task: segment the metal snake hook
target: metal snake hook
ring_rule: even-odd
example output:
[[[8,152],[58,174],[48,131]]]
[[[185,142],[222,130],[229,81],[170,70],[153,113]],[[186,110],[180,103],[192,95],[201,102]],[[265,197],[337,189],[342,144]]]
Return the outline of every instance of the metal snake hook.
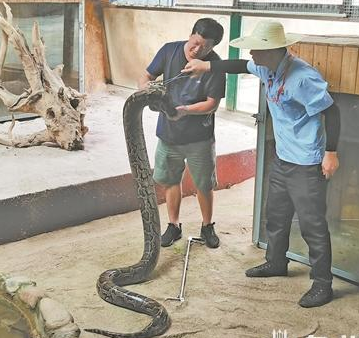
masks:
[[[186,279],[187,275],[189,258],[190,248],[193,243],[199,243],[202,245],[206,242],[200,237],[195,237],[189,236],[188,239],[186,254],[185,258],[183,271],[182,276],[180,291],[179,295],[176,297],[171,297],[164,299],[167,300],[180,301],[181,303],[185,301],[184,294],[185,287],[186,283]]]
[[[159,87],[157,86],[162,86],[167,87],[167,85],[174,81],[178,80],[179,79],[185,78],[190,76],[190,74],[185,74],[181,72],[175,76],[166,80],[157,80],[149,81],[149,85],[153,87],[154,88]]]

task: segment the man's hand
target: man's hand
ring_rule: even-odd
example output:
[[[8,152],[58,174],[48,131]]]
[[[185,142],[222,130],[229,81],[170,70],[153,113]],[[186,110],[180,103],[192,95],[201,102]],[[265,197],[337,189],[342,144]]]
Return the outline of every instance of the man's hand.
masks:
[[[146,71],[139,77],[137,85],[138,85],[138,89],[143,90],[148,89],[150,83],[156,79],[157,78]]]
[[[194,59],[192,60],[186,64],[185,68],[180,71],[183,73],[191,73],[191,77],[197,77],[203,73],[206,72],[210,71],[210,62],[208,61],[203,61],[198,59]]]
[[[337,152],[333,151],[326,151],[322,162],[322,171],[324,176],[328,179],[332,176],[333,176],[339,166],[339,161],[337,156]]]
[[[138,84],[138,89],[141,90],[145,90],[149,89],[149,87],[151,83],[151,81],[147,81],[149,82],[144,82],[139,85]]]
[[[183,106],[178,106],[176,107],[177,113],[177,115],[170,118],[170,117],[167,118],[173,121],[176,121],[183,117],[184,116],[188,115],[188,107],[185,105],[181,105]]]

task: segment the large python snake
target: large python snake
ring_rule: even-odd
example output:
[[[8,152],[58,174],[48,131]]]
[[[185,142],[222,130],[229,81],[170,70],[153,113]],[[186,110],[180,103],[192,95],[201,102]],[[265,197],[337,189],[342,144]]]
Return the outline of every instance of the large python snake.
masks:
[[[110,303],[137,312],[146,314],[152,317],[152,322],[141,331],[133,333],[119,333],[96,329],[84,329],[86,331],[114,338],[147,338],[162,334],[168,329],[171,323],[169,316],[165,308],[154,300],[122,288],[126,285],[140,283],[147,280],[157,263],[160,251],[160,222],[155,190],[144,137],[142,121],[142,114],[144,107],[148,105],[151,110],[166,113],[169,118],[175,117],[177,112],[166,93],[165,86],[153,82],[148,89],[134,93],[126,101],[123,111],[123,121],[129,160],[136,190],[139,201],[142,219],[144,236],[144,249],[142,257],[138,263],[129,267],[107,270],[100,275],[97,284],[97,290],[100,297]]]

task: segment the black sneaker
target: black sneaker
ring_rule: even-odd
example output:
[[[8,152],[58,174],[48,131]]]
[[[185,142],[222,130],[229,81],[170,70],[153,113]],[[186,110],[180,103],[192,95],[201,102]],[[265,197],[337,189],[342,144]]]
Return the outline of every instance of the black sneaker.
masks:
[[[214,225],[215,223],[214,222],[207,225],[206,226],[202,225],[201,230],[200,237],[204,240],[207,247],[211,248],[215,248],[219,247],[219,243],[220,243],[219,239],[214,230]]]
[[[298,303],[301,307],[307,308],[318,307],[326,304],[332,301],[333,299],[333,291],[331,285],[326,284],[322,283],[314,282],[310,290],[304,294]]]
[[[172,245],[175,241],[179,240],[182,236],[182,233],[181,224],[180,222],[178,226],[172,223],[168,223],[168,226],[165,232],[161,237],[161,246],[163,247],[167,247]]]
[[[287,265],[281,267],[275,266],[271,263],[267,262],[265,263],[247,270],[246,271],[245,273],[247,277],[268,277],[283,276],[287,276],[288,274],[288,270]]]

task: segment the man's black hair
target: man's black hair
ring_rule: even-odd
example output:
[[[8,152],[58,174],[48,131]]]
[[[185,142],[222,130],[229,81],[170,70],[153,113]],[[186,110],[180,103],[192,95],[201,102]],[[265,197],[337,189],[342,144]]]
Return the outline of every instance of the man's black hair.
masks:
[[[223,26],[220,24],[215,20],[211,18],[202,18],[197,21],[194,26],[191,34],[195,34],[197,33],[203,37],[205,39],[210,39],[214,40],[214,46],[218,44],[222,39],[224,31]]]

